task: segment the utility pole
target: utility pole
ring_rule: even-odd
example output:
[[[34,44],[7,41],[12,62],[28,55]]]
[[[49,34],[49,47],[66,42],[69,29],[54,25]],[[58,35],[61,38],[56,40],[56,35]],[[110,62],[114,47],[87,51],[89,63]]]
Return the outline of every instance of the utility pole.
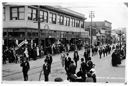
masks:
[[[39,50],[40,52],[41,47],[41,43],[40,30],[40,22],[41,24],[40,17],[40,6],[38,4],[37,13],[37,22],[34,23],[38,23],[38,42]],[[39,57],[41,57],[41,53],[39,52]]]
[[[118,33],[117,33],[119,37],[119,42],[120,46],[119,47],[121,52],[121,45],[122,39],[121,41],[122,37],[123,33],[124,34],[120,29]]]
[[[90,33],[90,52],[91,52],[92,42],[92,20],[95,16],[94,15],[94,11],[90,11],[89,18],[91,18],[91,22]],[[91,57],[91,53],[90,54]]]
[[[118,36],[119,34],[120,46],[120,52],[121,50],[121,39],[122,33],[120,29]]]

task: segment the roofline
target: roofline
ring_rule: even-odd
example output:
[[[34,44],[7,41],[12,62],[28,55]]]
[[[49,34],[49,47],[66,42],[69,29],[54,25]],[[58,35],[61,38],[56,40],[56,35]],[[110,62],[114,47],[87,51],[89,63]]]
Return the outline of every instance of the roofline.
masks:
[[[49,10],[52,10],[66,14],[66,15],[71,15],[71,16],[77,17],[86,20],[87,18],[85,18],[84,14],[82,14],[75,11],[74,11],[67,8],[63,8],[60,6],[60,8],[59,7],[50,6],[50,5],[39,5],[42,7],[49,9]],[[3,2],[3,6],[11,6],[12,5],[12,6],[24,6],[27,5],[27,6],[38,6],[38,5],[29,5],[29,4],[15,4],[15,3],[8,3],[8,2]],[[66,10],[69,10],[69,11],[66,11]],[[72,11],[72,12],[69,12],[69,11]],[[75,13],[77,13],[76,15]],[[73,13],[74,12],[74,13]]]
[[[92,23],[97,23],[102,22],[107,22],[111,24],[112,24],[112,23],[106,20],[102,21],[93,21]],[[87,21],[84,23],[90,23],[92,22],[91,21]]]
[[[64,14],[71,15],[84,19],[86,19],[84,16],[84,15],[74,11],[74,12],[75,13],[71,13],[73,12],[73,10],[71,10],[72,12],[69,12],[65,10],[70,10],[70,9],[66,9],[54,7],[55,6],[46,5],[42,5],[42,7],[44,7],[50,10],[53,10],[64,13]],[[77,13],[79,14],[74,14],[76,13]]]

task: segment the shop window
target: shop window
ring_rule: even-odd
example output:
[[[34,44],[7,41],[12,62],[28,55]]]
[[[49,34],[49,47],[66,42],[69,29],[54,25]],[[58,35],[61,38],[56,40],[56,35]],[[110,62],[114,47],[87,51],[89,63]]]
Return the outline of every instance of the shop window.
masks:
[[[29,32],[27,33],[28,37],[32,36],[32,34],[33,33]]]
[[[33,37],[37,37],[38,35],[38,33],[34,32],[32,34]]]

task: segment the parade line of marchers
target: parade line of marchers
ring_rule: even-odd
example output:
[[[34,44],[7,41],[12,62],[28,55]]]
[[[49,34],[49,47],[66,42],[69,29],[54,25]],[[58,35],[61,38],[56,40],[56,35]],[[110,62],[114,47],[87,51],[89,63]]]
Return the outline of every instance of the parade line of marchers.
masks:
[[[90,54],[92,51],[92,56],[93,56],[99,53],[100,57],[100,60],[102,55],[104,56],[104,57],[108,55],[113,49],[114,51],[111,56],[112,56],[112,61],[111,59],[112,66],[117,66],[117,68],[120,63],[121,65],[121,60],[124,59],[125,59],[126,55],[125,56],[126,49],[126,45],[121,45],[121,48],[119,44],[112,44],[114,45],[106,44],[108,45],[100,46],[92,46],[92,48],[90,52],[90,48],[86,46],[84,48],[85,50],[83,54],[84,56],[84,58],[80,58],[80,56],[78,52],[78,48],[76,47],[74,51],[73,59],[71,59],[70,55],[69,57],[69,52],[62,51],[61,58],[61,63],[63,68],[65,69],[67,77],[67,80],[71,82],[97,82],[97,80],[95,68],[95,64],[92,62]],[[51,67],[53,59],[51,53],[50,55],[49,51],[45,57],[44,63],[42,69],[40,71],[39,78],[39,82],[43,73],[44,77],[45,81],[49,81],[49,75],[51,72]],[[30,69],[30,67],[28,55],[25,54],[25,53],[20,57],[22,58],[20,66],[22,67],[23,77],[24,77],[24,81],[28,81],[28,72]],[[78,72],[76,72],[77,66],[80,65],[76,63],[80,60],[81,61],[80,68]],[[55,82],[59,82],[64,81],[60,78],[55,78]],[[7,49],[6,52],[9,52]]]

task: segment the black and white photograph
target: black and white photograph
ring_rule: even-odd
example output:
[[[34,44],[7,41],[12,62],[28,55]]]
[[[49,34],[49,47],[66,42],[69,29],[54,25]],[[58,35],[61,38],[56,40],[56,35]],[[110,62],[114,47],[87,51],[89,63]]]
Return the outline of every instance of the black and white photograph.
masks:
[[[20,81],[25,82],[53,82],[58,83],[56,82],[73,83],[103,83],[105,84],[110,83],[114,83],[119,84],[117,83],[127,84],[126,75],[126,44],[128,24],[128,1],[114,0],[84,0],[63,0],[59,0],[51,1],[43,0],[40,2],[2,2],[2,19],[1,17],[2,23],[1,27],[2,31],[1,37],[2,36],[1,46],[2,46],[1,50],[2,52],[1,57],[2,63],[1,68],[2,74],[1,72],[2,83],[6,83],[10,82],[17,83]]]

